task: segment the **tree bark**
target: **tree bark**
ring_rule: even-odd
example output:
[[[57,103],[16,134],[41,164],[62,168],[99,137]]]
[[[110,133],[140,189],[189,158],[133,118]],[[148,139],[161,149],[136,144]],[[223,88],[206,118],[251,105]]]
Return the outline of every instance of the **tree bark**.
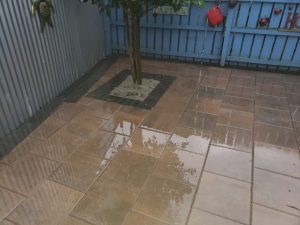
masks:
[[[133,83],[136,83],[137,77],[136,79],[136,74],[134,66],[134,61],[132,48],[131,31],[129,20],[129,16],[126,10],[123,10],[123,14],[125,23],[126,43],[127,44],[128,52],[130,59],[131,64],[131,68]]]
[[[135,17],[131,17],[131,52],[133,60],[132,66],[133,70],[132,73],[134,74],[134,78],[133,80],[134,84],[136,84],[138,75],[137,67],[137,63],[136,56],[137,58],[136,47],[136,40],[135,27],[136,21]]]
[[[136,24],[135,25],[136,43],[136,57],[137,73],[137,82],[140,86],[142,83],[142,68],[141,63],[140,46],[140,18],[137,18]]]
[[[130,58],[132,75],[133,83],[138,85],[142,84],[142,68],[141,64],[140,45],[140,17],[130,16],[128,12],[125,10],[123,10],[124,19],[125,23],[126,41],[128,52]],[[129,22],[130,20],[131,18],[131,22]]]
[[[135,72],[136,76],[136,80],[138,84],[138,85],[142,84],[142,74],[140,54],[140,18],[138,17],[132,17],[132,27],[131,32],[132,30],[131,36],[132,40],[132,44],[134,67]]]

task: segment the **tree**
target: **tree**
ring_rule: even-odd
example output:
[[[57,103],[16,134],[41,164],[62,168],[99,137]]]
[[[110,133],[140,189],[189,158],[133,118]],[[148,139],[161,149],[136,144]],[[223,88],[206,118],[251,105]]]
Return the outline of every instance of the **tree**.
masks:
[[[203,5],[204,0],[92,0],[92,4],[97,4],[101,11],[109,14],[112,9],[118,7],[122,7],[123,11],[125,25],[126,35],[126,42],[130,59],[133,82],[135,84],[142,84],[142,68],[141,64],[140,43],[140,23],[141,17],[145,15],[149,11],[155,8],[160,6],[164,6],[168,5],[173,7],[175,11],[179,10],[181,7],[192,4]]]
[[[203,5],[204,0],[92,0],[92,4],[97,4],[101,12],[105,12],[109,14],[113,8],[122,7],[123,11],[125,25],[126,35],[126,42],[130,58],[132,75],[134,85],[135,84],[142,84],[142,70],[141,65],[140,42],[140,21],[142,17],[149,11],[160,6],[172,6],[175,11],[179,10],[181,7],[192,4]],[[51,14],[53,10],[52,0],[34,0],[32,4],[32,13],[34,17],[36,11],[37,11],[40,19],[41,27],[41,31],[43,32],[46,24],[53,27],[52,19]],[[85,3],[88,0],[84,0]]]

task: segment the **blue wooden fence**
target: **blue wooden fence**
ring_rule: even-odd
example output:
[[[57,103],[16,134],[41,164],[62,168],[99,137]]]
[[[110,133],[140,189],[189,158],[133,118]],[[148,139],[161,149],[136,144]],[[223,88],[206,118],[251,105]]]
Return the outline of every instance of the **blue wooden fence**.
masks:
[[[206,26],[206,11],[219,3],[216,1],[207,0],[204,8],[199,8],[194,5],[190,6],[190,12],[188,16],[170,15],[159,15],[155,18],[150,11],[146,16],[142,18],[141,27],[141,50],[143,55],[151,57],[160,58],[184,60],[225,65],[292,71],[300,71],[300,28],[296,28],[300,26],[300,18],[296,21],[295,25],[295,29],[285,29],[286,22],[289,12],[294,19],[300,14],[300,0],[251,0],[240,1],[238,5],[233,9],[229,9],[227,0],[221,2],[221,7],[224,14],[227,18],[225,23],[215,27]],[[116,9],[107,20],[106,27],[106,39],[107,51],[110,52],[121,54],[126,52],[125,39],[125,32],[122,11],[121,9]],[[258,21],[264,17],[271,18],[266,27],[260,27]],[[279,8],[283,11],[276,15],[274,11]]]

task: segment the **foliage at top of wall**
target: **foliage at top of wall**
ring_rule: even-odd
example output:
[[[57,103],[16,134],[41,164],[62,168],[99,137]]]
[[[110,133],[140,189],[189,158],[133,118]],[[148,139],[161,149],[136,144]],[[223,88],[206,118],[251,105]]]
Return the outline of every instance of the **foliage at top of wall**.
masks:
[[[141,17],[147,13],[150,10],[157,7],[162,6],[168,5],[173,7],[175,11],[179,10],[182,7],[191,4],[196,4],[200,6],[204,5],[204,0],[92,0],[92,4],[97,4],[101,11],[103,11],[109,14],[111,9],[116,7],[120,7],[120,6],[131,16],[137,17]]]

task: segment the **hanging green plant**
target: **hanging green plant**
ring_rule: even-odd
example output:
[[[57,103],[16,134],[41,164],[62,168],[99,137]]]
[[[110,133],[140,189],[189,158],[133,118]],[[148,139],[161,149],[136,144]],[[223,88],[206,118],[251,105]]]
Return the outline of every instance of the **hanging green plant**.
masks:
[[[34,0],[32,4],[32,16],[35,16],[36,12],[38,12],[38,14],[40,22],[41,31],[43,34],[46,24],[53,28],[52,13],[54,8],[53,7],[52,0]]]

